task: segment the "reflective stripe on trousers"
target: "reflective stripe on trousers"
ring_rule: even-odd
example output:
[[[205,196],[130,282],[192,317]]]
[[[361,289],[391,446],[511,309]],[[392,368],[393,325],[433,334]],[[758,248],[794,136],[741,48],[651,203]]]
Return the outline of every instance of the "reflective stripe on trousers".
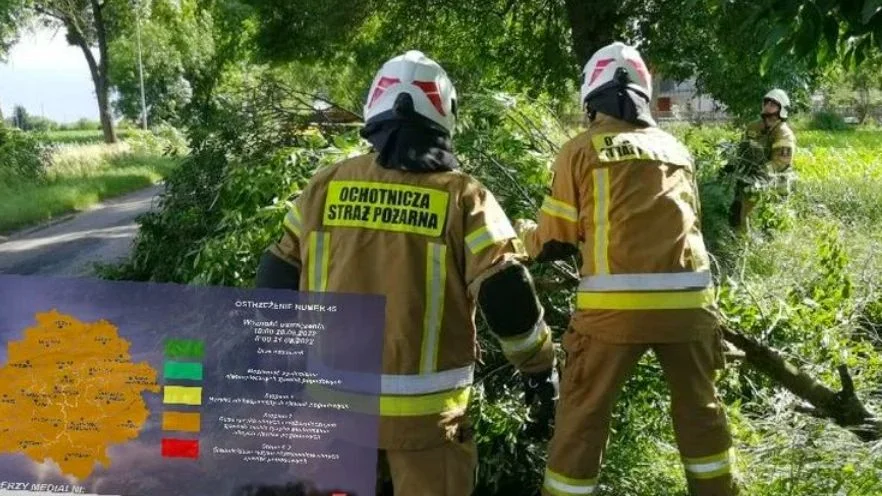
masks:
[[[597,478],[587,479],[576,479],[567,477],[552,471],[546,468],[545,477],[543,483],[543,489],[555,496],[566,496],[587,495],[594,494],[597,484]]]
[[[709,456],[697,458],[683,458],[683,462],[686,473],[688,477],[696,479],[710,479],[722,476],[732,472],[732,465],[735,457],[733,447],[728,450]]]
[[[734,448],[730,449],[720,453],[700,458],[683,458],[682,462],[688,478],[703,480],[712,479],[731,474],[735,457]],[[547,468],[543,484],[543,490],[555,496],[570,496],[594,494],[597,486],[598,478],[584,479],[574,479],[555,472]]]

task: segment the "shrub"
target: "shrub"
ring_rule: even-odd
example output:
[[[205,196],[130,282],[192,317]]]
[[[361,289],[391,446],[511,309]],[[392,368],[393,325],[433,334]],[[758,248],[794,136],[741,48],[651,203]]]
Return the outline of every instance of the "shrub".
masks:
[[[35,134],[27,133],[13,128],[7,127],[0,123],[0,183],[14,183],[22,181],[38,181],[44,178],[49,157],[49,150]]]
[[[819,111],[812,114],[812,118],[809,124],[809,128],[815,130],[838,131],[849,129],[848,125],[841,116],[833,112],[827,111]]]
[[[155,155],[178,156],[184,155],[188,153],[187,142],[186,137],[183,132],[168,124],[163,123],[147,131],[139,130],[131,130],[125,140],[130,146],[133,153],[145,155]]]

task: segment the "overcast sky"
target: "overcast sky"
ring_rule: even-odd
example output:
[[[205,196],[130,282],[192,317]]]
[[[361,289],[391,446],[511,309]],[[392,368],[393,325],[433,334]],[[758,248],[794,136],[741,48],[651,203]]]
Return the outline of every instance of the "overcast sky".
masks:
[[[18,44],[12,50],[5,63],[0,62],[0,102],[4,117],[10,117],[14,105],[23,105],[30,114],[42,115],[59,122],[72,122],[82,118],[98,120],[97,104],[89,70],[85,59],[80,49],[68,45],[64,38],[64,33],[45,29],[35,33],[25,33]]]

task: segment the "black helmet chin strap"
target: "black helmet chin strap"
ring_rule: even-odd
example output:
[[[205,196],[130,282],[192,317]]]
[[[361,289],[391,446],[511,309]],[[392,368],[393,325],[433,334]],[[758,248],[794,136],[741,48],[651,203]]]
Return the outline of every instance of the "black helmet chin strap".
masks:
[[[595,120],[597,111],[633,124],[643,126],[652,126],[656,125],[649,108],[649,98],[643,91],[630,86],[630,78],[627,71],[623,68],[619,67],[614,74],[613,79],[600,87],[584,102],[584,107],[590,120]]]
[[[629,78],[627,71],[620,66],[616,71],[614,78],[616,85],[617,94],[619,111],[619,115],[626,116],[626,105],[629,99],[626,91],[628,86]]]
[[[377,116],[365,125],[359,134],[371,143],[378,154],[377,163],[384,168],[397,169],[413,172],[426,172],[449,171],[458,168],[458,161],[453,153],[451,137],[448,132],[432,121],[416,112],[411,95],[403,92],[397,99],[392,109]]]

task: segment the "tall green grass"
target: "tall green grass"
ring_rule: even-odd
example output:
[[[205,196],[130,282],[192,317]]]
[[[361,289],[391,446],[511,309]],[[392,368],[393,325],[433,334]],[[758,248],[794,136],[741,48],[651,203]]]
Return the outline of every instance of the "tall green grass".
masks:
[[[798,176],[793,195],[785,202],[764,204],[753,219],[754,224],[774,226],[766,233],[760,227],[743,236],[735,236],[724,228],[730,192],[714,181],[716,162],[712,149],[722,141],[739,137],[738,129],[716,129],[708,132],[692,131],[690,149],[703,151],[702,196],[706,229],[720,272],[727,323],[782,351],[787,358],[836,391],[841,387],[836,367],[842,363],[850,368],[858,394],[872,411],[882,415],[882,339],[876,331],[882,323],[878,309],[882,265],[882,132],[876,130],[818,131],[796,130],[798,149],[793,164]],[[770,496],[783,494],[868,496],[882,494],[882,444],[865,443],[827,419],[817,419],[797,410],[800,400],[737,362],[730,364],[720,381],[735,434],[741,478],[747,495]]]
[[[45,132],[42,136],[45,142],[57,144],[80,144],[103,143],[104,139],[102,130],[86,130],[58,130]],[[118,129],[116,132],[118,139],[123,140],[134,134],[127,129]]]
[[[115,145],[62,145],[57,148],[46,171],[45,178],[39,181],[15,181],[0,184],[0,232],[7,232],[36,223],[50,220],[59,215],[85,209],[105,199],[146,187],[156,183],[169,174],[179,163],[173,158],[132,152],[128,144],[123,143]]]

